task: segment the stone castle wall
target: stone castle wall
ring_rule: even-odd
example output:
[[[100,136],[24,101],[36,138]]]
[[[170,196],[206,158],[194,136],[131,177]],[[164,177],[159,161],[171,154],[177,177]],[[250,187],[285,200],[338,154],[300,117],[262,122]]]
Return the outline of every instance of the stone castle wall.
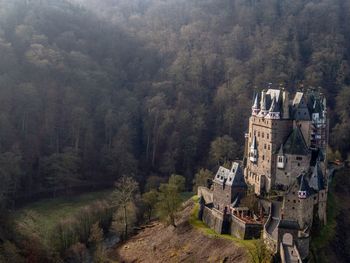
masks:
[[[260,238],[262,230],[262,225],[260,224],[252,224],[246,223],[240,219],[235,216],[231,215],[230,229],[230,233],[231,235],[241,239],[256,239]]]
[[[283,218],[289,220],[294,220],[298,222],[299,226],[303,229],[308,225],[311,227],[313,219],[313,215],[314,199],[315,195],[309,197],[305,199],[298,198],[298,186],[295,184],[289,193],[284,197],[283,206]]]
[[[216,232],[220,234],[222,233],[223,219],[223,214],[219,212],[214,210],[207,207],[204,207],[203,214],[203,221],[205,224]]]

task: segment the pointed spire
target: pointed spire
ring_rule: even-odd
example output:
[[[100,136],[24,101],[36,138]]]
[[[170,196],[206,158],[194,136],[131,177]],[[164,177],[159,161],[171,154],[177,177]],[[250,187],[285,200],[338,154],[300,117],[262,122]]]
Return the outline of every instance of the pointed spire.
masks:
[[[284,156],[283,148],[283,144],[281,144],[278,154],[278,156]]]
[[[304,172],[301,176],[300,183],[300,187],[298,193],[298,197],[302,199],[304,199],[308,197],[309,193],[309,186],[307,181],[305,177],[305,173]]]
[[[286,157],[284,155],[283,148],[283,144],[281,144],[277,157],[277,168],[282,169],[284,169],[285,165],[285,161]]]
[[[254,109],[259,109],[258,94],[258,92],[255,97],[254,103],[252,107]]]
[[[260,111],[259,107],[258,94],[256,94],[253,106],[252,107],[252,115],[254,116],[258,115],[259,111]]]

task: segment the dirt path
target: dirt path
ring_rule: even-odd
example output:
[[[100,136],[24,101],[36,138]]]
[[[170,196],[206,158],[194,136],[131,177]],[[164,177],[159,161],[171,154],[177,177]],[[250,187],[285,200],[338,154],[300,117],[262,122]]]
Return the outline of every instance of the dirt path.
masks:
[[[211,262],[247,262],[247,257],[243,248],[236,246],[232,241],[208,236],[193,227],[188,222],[189,217],[194,206],[194,202],[190,200],[184,204],[185,208],[181,214],[181,218],[178,219],[176,229],[172,226],[165,226],[161,223],[157,222],[148,228],[142,230],[132,238],[112,251],[111,252],[111,258],[120,262]]]

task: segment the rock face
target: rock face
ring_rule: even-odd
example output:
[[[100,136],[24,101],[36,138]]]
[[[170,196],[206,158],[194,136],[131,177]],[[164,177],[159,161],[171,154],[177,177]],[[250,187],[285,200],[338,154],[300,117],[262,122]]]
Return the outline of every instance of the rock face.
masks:
[[[232,241],[220,238],[209,236],[199,230],[194,228],[188,221],[190,215],[194,206],[194,202],[191,199],[184,204],[184,209],[177,221],[177,227],[167,226],[157,221],[149,227],[142,230],[136,235],[126,242],[120,245],[110,252],[111,258],[120,262],[210,262],[248,262],[248,257],[245,252],[244,248],[236,246]]]

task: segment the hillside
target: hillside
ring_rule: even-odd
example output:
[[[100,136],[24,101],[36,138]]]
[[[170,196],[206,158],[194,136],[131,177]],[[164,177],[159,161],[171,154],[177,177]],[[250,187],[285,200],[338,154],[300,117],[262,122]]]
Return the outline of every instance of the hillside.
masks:
[[[104,211],[106,218],[104,226],[96,226],[95,205],[88,210],[95,216],[82,228],[80,221],[87,218],[84,213],[75,215],[79,202],[63,209],[56,215],[48,208],[63,196],[69,198],[90,191],[109,189],[124,176],[134,180],[136,198],[129,208],[133,214],[134,223],[141,224],[148,219],[145,210],[155,209],[157,200],[149,200],[148,208],[143,199],[145,193],[154,192],[173,175],[183,176],[184,186],[182,191],[192,191],[194,183],[204,185],[218,167],[242,158],[245,138],[254,94],[268,87],[285,89],[292,92],[310,89],[320,91],[327,99],[327,115],[330,121],[328,159],[346,160],[350,156],[350,0],[60,0],[0,0],[0,262],[4,257],[21,263],[33,256],[32,262],[59,262],[70,257],[68,251],[79,257],[78,247],[93,250],[94,242],[88,240],[92,231],[98,244],[114,222],[121,223],[120,217],[113,216],[114,211]],[[242,260],[246,258],[243,249],[234,246],[230,240],[215,238],[204,234],[187,222],[192,204],[187,204],[178,227],[174,229],[157,223],[151,228],[146,228],[111,254],[114,258],[128,261],[140,256],[150,259],[155,256],[162,260],[212,260],[211,255],[219,256],[213,260]],[[348,212],[349,195],[346,187],[350,181],[345,174],[335,188],[334,204],[339,204],[329,235],[333,241],[318,243],[317,249],[336,261],[340,255],[348,261]],[[45,223],[34,224],[35,230],[43,224],[42,230],[59,220],[63,238],[59,244],[44,246],[43,238],[29,228],[24,232],[13,225],[12,213],[22,206],[30,207],[34,200],[44,205],[39,211],[48,216]],[[74,215],[69,225],[64,220],[66,213]],[[44,198],[52,198],[55,202],[41,203]],[[57,237],[50,237],[50,242],[59,241]],[[151,245],[153,254],[147,254]]]
[[[291,1],[269,0],[258,1],[224,0],[164,0],[123,0],[119,1],[71,0],[46,1],[0,0],[0,128],[0,161],[2,167],[0,192],[6,202],[51,194],[61,193],[63,189],[74,189],[100,184],[109,185],[124,173],[137,175],[138,182],[145,183],[150,174],[164,178],[173,173],[185,175],[189,188],[196,170],[203,167],[215,170],[217,165],[241,156],[244,136],[253,93],[266,87],[270,81],[275,88],[281,83],[291,91],[301,87],[301,83],[320,89],[327,97],[330,107],[332,148],[339,150],[345,158],[349,149],[349,121],[350,83],[349,72],[350,28],[348,24],[350,6],[348,1],[312,0]]]
[[[159,222],[154,222],[148,227],[140,231],[128,241],[122,244],[110,253],[111,258],[120,262],[243,262],[248,262],[248,256],[244,248],[231,240],[216,236],[211,235],[194,227],[188,222],[191,216],[194,208],[194,201],[191,199],[184,204],[184,209],[180,214],[177,222],[177,227],[167,226]]]

